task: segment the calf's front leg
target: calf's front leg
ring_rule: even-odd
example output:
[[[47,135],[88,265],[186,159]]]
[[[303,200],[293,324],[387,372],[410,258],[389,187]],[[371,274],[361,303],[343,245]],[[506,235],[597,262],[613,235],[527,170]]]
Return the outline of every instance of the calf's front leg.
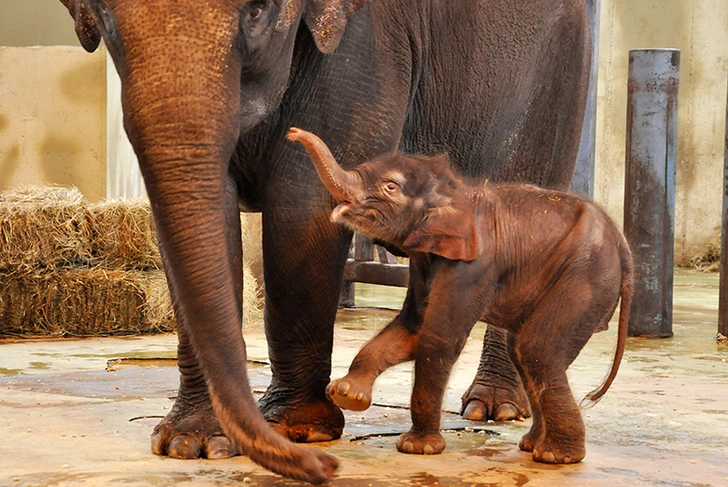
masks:
[[[398,439],[397,448],[400,452],[416,454],[437,454],[444,450],[446,443],[440,432],[440,419],[443,397],[452,368],[463,348],[470,331],[480,315],[485,301],[483,281],[476,273],[478,265],[471,262],[451,261],[441,258],[433,268],[433,279],[428,303],[417,347],[415,362],[415,379],[411,402],[412,428]]]
[[[430,264],[423,258],[412,258],[410,266],[410,280],[403,308],[397,317],[359,351],[352,363],[346,376],[331,382],[326,389],[329,396],[334,403],[344,409],[359,411],[367,410],[371,405],[373,384],[377,377],[390,367],[414,359],[424,312],[424,304],[427,300],[428,288],[426,283]]]

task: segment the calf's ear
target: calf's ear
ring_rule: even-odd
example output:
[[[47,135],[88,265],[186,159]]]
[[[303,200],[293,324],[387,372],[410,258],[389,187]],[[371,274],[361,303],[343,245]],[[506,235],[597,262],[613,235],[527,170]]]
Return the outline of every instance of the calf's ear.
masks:
[[[81,0],[60,0],[69,11],[75,22],[75,30],[81,44],[86,51],[92,52],[97,49],[101,39],[101,35],[96,25],[95,20],[86,3]]]
[[[431,253],[453,260],[471,261],[477,258],[483,251],[483,239],[476,225],[473,213],[470,208],[465,209],[452,206],[437,207],[430,211],[422,223],[408,236],[403,245],[406,250],[411,251]]]

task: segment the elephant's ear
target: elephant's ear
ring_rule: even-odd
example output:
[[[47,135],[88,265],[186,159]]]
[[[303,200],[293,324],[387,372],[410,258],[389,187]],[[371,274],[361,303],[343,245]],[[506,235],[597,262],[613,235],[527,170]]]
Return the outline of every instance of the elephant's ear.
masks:
[[[422,223],[408,236],[403,245],[405,250],[411,251],[431,253],[453,260],[472,261],[484,252],[484,241],[477,227],[472,209],[468,207],[464,209],[451,205],[435,208],[430,211]]]
[[[95,20],[86,3],[82,0],[60,0],[69,11],[75,22],[75,30],[81,44],[87,52],[92,52],[97,49],[101,39],[101,35],[96,25]]]
[[[317,47],[322,52],[326,54],[333,52],[339,44],[345,30],[348,16],[363,6],[367,0],[310,0],[307,6],[304,18],[307,25],[312,34]]]

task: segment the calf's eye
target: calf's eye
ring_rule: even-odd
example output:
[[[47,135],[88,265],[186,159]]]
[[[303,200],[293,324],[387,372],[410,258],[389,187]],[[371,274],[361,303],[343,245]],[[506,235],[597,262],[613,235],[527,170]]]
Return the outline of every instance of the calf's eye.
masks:
[[[384,183],[383,187],[386,192],[393,193],[398,191],[399,187],[396,183],[392,182],[387,182],[385,183]]]

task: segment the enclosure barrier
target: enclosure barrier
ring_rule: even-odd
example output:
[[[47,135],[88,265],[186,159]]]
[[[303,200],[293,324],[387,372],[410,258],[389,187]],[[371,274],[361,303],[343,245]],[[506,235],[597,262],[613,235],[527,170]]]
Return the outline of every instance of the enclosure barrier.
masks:
[[[584,121],[578,155],[571,183],[569,190],[593,200],[594,196],[595,166],[596,115],[597,105],[598,63],[600,19],[601,0],[586,0],[586,4],[591,33],[592,51],[588,93]]]
[[[724,149],[724,188],[722,210],[722,222],[721,243],[720,266],[719,303],[719,314],[718,333],[724,336],[728,336],[728,303],[725,301],[728,300],[728,237],[726,234],[728,231],[728,100],[726,106],[726,119]]]
[[[629,335],[658,338],[672,336],[672,318],[674,246],[675,184],[677,133],[677,108],[679,77],[680,51],[675,49],[641,49],[630,51],[629,58],[624,221],[624,231],[633,253],[635,268],[634,294],[629,323]]]
[[[339,302],[339,307],[355,307],[355,282],[404,287],[408,286],[409,276],[409,265],[397,263],[395,256],[382,247],[375,244],[367,237],[358,233],[354,235],[352,249],[344,271],[344,283]],[[374,260],[375,250],[379,259],[379,263]]]

